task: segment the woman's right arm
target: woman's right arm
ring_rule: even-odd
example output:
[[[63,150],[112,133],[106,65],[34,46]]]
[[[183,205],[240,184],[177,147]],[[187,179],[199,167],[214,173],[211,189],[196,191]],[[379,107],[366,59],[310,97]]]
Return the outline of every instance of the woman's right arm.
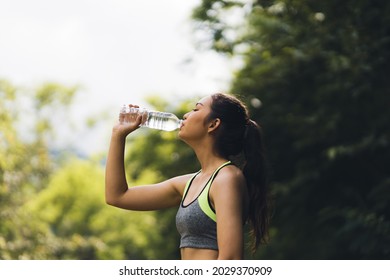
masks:
[[[124,162],[125,143],[127,135],[138,128],[141,122],[140,117],[130,120],[123,121],[128,117],[121,115],[119,123],[113,128],[107,160],[105,182],[105,196],[107,204],[121,208],[132,210],[152,210],[161,209],[174,206],[179,204],[181,200],[182,191],[186,182],[188,179],[188,175],[176,177],[157,184],[132,187],[129,188],[127,183]]]

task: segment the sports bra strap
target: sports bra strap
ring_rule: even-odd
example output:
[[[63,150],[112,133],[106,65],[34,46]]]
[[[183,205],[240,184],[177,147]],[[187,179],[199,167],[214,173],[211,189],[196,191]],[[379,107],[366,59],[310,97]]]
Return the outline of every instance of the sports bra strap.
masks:
[[[200,195],[198,199],[198,200],[200,207],[205,214],[215,222],[216,222],[216,214],[214,209],[212,209],[209,198],[209,191],[212,183],[214,179],[220,170],[224,167],[232,163],[230,162],[232,161],[228,161],[215,170],[211,177],[206,186]]]
[[[188,189],[191,185],[196,176],[202,171],[200,170],[192,176],[187,182],[183,193],[182,200],[183,201],[186,196]]]

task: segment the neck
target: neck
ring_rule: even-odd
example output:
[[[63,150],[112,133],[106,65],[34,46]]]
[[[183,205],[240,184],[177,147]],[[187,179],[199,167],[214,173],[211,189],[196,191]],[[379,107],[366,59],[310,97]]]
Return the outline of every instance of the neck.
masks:
[[[216,168],[217,168],[224,163],[228,161],[228,160],[220,156],[212,149],[212,145],[200,145],[197,147],[193,147],[194,150],[199,162],[200,163],[202,172],[207,174],[210,173],[214,172]]]

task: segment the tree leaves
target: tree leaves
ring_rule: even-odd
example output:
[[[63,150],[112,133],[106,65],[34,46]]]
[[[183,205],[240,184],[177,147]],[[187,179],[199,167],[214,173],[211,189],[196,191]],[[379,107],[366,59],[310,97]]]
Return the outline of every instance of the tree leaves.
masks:
[[[389,258],[390,246],[388,226],[390,219],[388,197],[384,190],[389,188],[390,161],[389,146],[390,141],[389,112],[390,99],[388,78],[390,41],[388,3],[364,1],[328,1],[324,2],[295,0],[278,1],[256,1],[247,13],[245,30],[235,36],[241,40],[232,43],[232,51],[238,45],[244,44],[247,51],[236,53],[243,58],[244,64],[233,79],[231,90],[247,98],[248,102],[254,98],[262,101],[262,107],[251,107],[252,117],[263,125],[269,155],[273,168],[272,190],[276,198],[276,210],[273,222],[273,242],[260,253],[261,258],[314,259],[348,258],[352,259],[367,258]],[[204,15],[214,4],[202,5]],[[214,17],[214,22],[222,20]],[[223,29],[215,28],[223,34]],[[218,52],[222,49],[214,47]]]

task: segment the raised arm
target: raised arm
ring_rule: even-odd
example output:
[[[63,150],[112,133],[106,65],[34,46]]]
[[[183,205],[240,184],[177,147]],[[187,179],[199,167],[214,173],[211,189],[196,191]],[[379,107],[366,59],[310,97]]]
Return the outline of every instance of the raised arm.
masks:
[[[127,135],[137,129],[141,122],[141,118],[139,117],[121,115],[118,124],[113,128],[106,166],[105,187],[105,196],[107,204],[121,208],[132,210],[155,210],[169,207],[180,204],[181,196],[185,184],[188,179],[188,175],[173,178],[157,184],[133,187],[129,187],[127,183],[125,172],[124,160],[125,142]]]

